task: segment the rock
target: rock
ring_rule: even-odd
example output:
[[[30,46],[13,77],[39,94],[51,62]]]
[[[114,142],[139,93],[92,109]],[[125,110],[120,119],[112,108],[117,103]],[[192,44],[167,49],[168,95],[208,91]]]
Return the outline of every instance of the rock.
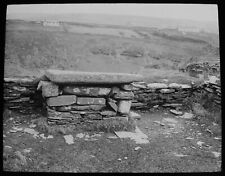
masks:
[[[86,118],[94,120],[102,120],[102,115],[97,113],[91,113],[87,114],[84,114],[83,117]]]
[[[153,121],[153,123],[156,123],[162,126],[165,126],[165,124],[159,121]]]
[[[61,106],[70,105],[76,103],[76,101],[77,97],[74,95],[60,95],[62,96],[52,97],[48,98],[47,101],[46,100],[48,106]]]
[[[77,104],[82,105],[87,105],[91,104],[100,105],[105,105],[106,103],[106,102],[105,98],[97,98],[83,97],[77,97]]]
[[[182,115],[183,113],[184,112],[173,110],[171,108],[170,112],[175,115]]]
[[[147,107],[147,103],[143,103],[137,102],[139,103],[132,102],[132,103],[131,107],[134,108],[142,107],[140,108],[144,107]]]
[[[173,83],[172,83],[168,85],[169,88],[173,88],[178,89],[182,87],[181,84]]]
[[[120,100],[119,103],[118,108],[118,112],[119,112],[123,114],[129,114],[129,113],[131,106],[131,101],[129,100]]]
[[[204,88],[207,92],[212,93],[215,91],[213,89],[205,87],[206,88]]]
[[[213,155],[215,155],[213,156],[217,158],[221,156],[221,153],[219,152],[212,152]]]
[[[145,88],[147,88],[147,84],[144,82],[134,82],[130,84],[137,88],[147,89]]]
[[[183,84],[181,84],[181,88],[184,89],[191,89],[193,87],[191,85]]]
[[[65,135],[64,138],[66,143],[70,145],[70,144],[74,144],[74,139],[72,135]]]
[[[56,110],[59,111],[63,112],[70,111],[75,111],[73,110],[78,111],[83,111],[88,110],[86,111],[90,110],[97,111],[101,110],[107,106],[104,105],[68,105],[70,106],[66,106],[56,107]]]
[[[182,118],[187,119],[191,119],[195,116],[191,113],[189,113],[185,112],[182,116],[179,117]]]
[[[134,150],[136,151],[142,148],[138,146],[137,148],[136,146]]]
[[[161,89],[160,92],[164,94],[175,92],[175,90],[173,89]]]
[[[162,105],[164,107],[179,107],[183,105],[179,103],[170,103],[172,104],[167,103]]]
[[[147,85],[147,88],[150,89],[164,89],[168,88],[167,84],[161,83],[151,83]]]
[[[85,134],[81,133],[80,133],[75,136],[79,138],[84,138],[85,136]]]
[[[133,92],[127,91],[120,91],[118,92],[114,95],[115,100],[116,99],[128,100],[132,100],[134,97],[134,96]]]
[[[114,100],[110,98],[108,98],[107,103],[116,113],[118,109],[118,107],[115,100]]]
[[[72,94],[82,96],[105,96],[109,94],[111,90],[111,88],[95,87],[88,87],[80,86],[82,87],[74,86],[70,85],[72,86],[66,86],[63,88],[63,92],[66,94]]]
[[[38,86],[37,90],[41,89],[42,91],[42,96],[45,97],[54,97],[59,95],[59,89],[58,85],[55,84],[51,82],[45,81],[40,81],[38,85]]]
[[[115,116],[117,113],[115,111],[105,110],[99,113],[102,115],[105,116]]]
[[[25,128],[24,131],[26,133],[32,134],[34,138],[35,136],[35,138],[38,137],[39,132],[38,132],[33,129],[29,128]]]
[[[139,90],[139,88],[134,86],[131,84],[123,84],[122,86],[121,84],[121,89],[125,90],[126,91],[130,91]]]
[[[134,119],[141,119],[141,115],[139,115],[139,114],[132,111],[129,112],[129,117],[133,118]]]
[[[101,84],[105,83],[109,84],[126,83],[130,83],[135,81],[139,81],[143,79],[143,77],[144,76],[135,74],[119,73],[115,73],[95,72],[77,72],[73,71],[57,70],[48,70],[44,73],[47,77],[49,79],[53,82],[58,83],[74,83],[78,84],[82,83],[89,84],[94,84],[101,83]]]
[[[128,116],[114,116],[110,117],[106,117],[104,118],[103,116],[103,120],[119,120],[126,121],[126,123],[129,119]]]

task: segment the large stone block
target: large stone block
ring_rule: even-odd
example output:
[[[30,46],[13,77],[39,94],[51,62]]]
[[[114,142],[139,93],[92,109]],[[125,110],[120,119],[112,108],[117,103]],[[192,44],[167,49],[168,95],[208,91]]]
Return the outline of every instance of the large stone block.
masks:
[[[143,76],[141,75],[135,74],[119,73],[115,73],[95,72],[77,72],[73,71],[57,70],[48,70],[44,73],[47,77],[49,79],[53,82],[58,83],[69,83],[84,84],[82,83],[89,84],[99,84],[97,83],[106,84],[104,83],[109,84],[126,83],[130,83],[135,81],[139,81],[143,79]]]
[[[37,87],[38,91],[40,88],[42,91],[42,96],[45,97],[54,97],[59,95],[59,86],[51,82],[45,81],[40,81],[38,85],[38,89]]]
[[[61,106],[70,105],[76,103],[76,101],[77,97],[74,95],[60,95],[62,96],[52,97],[48,98],[47,101],[47,105],[50,106]]]
[[[105,105],[106,103],[106,102],[105,98],[97,98],[83,97],[77,97],[77,104],[84,105],[94,104],[97,105]]]
[[[119,103],[118,108],[118,112],[119,112],[123,114],[129,114],[130,109],[131,107],[132,101],[130,100],[120,100]]]
[[[115,100],[116,99],[131,100],[132,98],[133,100],[134,96],[133,92],[127,91],[121,91],[117,92],[114,96]]]
[[[95,87],[87,87],[81,86],[83,87],[74,86],[70,85],[72,86],[66,86],[63,88],[63,92],[66,94],[72,94],[82,96],[105,96],[109,94],[111,90],[111,88]]]

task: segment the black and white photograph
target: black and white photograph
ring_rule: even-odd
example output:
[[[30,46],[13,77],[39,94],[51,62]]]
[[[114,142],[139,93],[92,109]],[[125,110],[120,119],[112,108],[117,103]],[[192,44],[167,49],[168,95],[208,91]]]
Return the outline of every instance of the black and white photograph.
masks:
[[[220,49],[218,4],[150,3],[77,3],[49,4],[8,4],[6,9],[4,53],[3,104],[3,172],[92,173],[196,173],[221,172],[222,128]]]

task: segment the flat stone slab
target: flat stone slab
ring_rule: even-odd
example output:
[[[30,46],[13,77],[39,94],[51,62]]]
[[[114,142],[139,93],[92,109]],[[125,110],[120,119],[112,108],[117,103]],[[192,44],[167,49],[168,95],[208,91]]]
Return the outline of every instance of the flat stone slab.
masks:
[[[52,97],[48,98],[47,101],[47,105],[50,106],[61,106],[70,105],[76,103],[76,98],[78,98],[74,95],[60,95],[62,96]]]
[[[66,86],[63,88],[63,92],[68,94],[72,94],[82,96],[105,96],[109,94],[111,90],[111,88],[94,87],[88,87],[80,86],[82,87],[76,86],[72,86],[72,85],[70,86]]]
[[[116,99],[128,100],[132,100],[134,97],[134,96],[133,92],[129,91],[120,91],[118,92],[114,95],[115,100]]]
[[[88,105],[92,104],[99,105],[105,105],[106,103],[106,102],[105,98],[96,98],[82,97],[77,97],[77,104],[82,105]]]
[[[141,81],[143,78],[143,76],[141,75],[136,74],[120,73],[115,73],[95,72],[78,72],[74,71],[56,70],[46,70],[45,74],[47,78],[56,83],[66,83],[88,84],[110,84],[129,83],[137,81]]]
[[[132,101],[130,100],[120,100],[119,103],[118,108],[118,112],[119,112],[123,114],[129,114],[130,109],[131,107]]]

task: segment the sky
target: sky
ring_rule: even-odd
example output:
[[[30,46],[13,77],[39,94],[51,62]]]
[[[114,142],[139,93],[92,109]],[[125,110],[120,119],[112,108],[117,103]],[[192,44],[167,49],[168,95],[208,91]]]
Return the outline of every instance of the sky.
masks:
[[[112,14],[127,15],[144,16],[153,17],[166,18],[181,19],[185,19],[203,21],[209,21],[218,22],[218,10],[217,5],[213,4],[137,4],[133,3],[128,4],[116,3],[114,4],[40,4],[18,5],[9,5],[7,8],[7,14],[14,13],[53,13],[51,14],[58,13],[56,14],[65,13],[93,13]]]

